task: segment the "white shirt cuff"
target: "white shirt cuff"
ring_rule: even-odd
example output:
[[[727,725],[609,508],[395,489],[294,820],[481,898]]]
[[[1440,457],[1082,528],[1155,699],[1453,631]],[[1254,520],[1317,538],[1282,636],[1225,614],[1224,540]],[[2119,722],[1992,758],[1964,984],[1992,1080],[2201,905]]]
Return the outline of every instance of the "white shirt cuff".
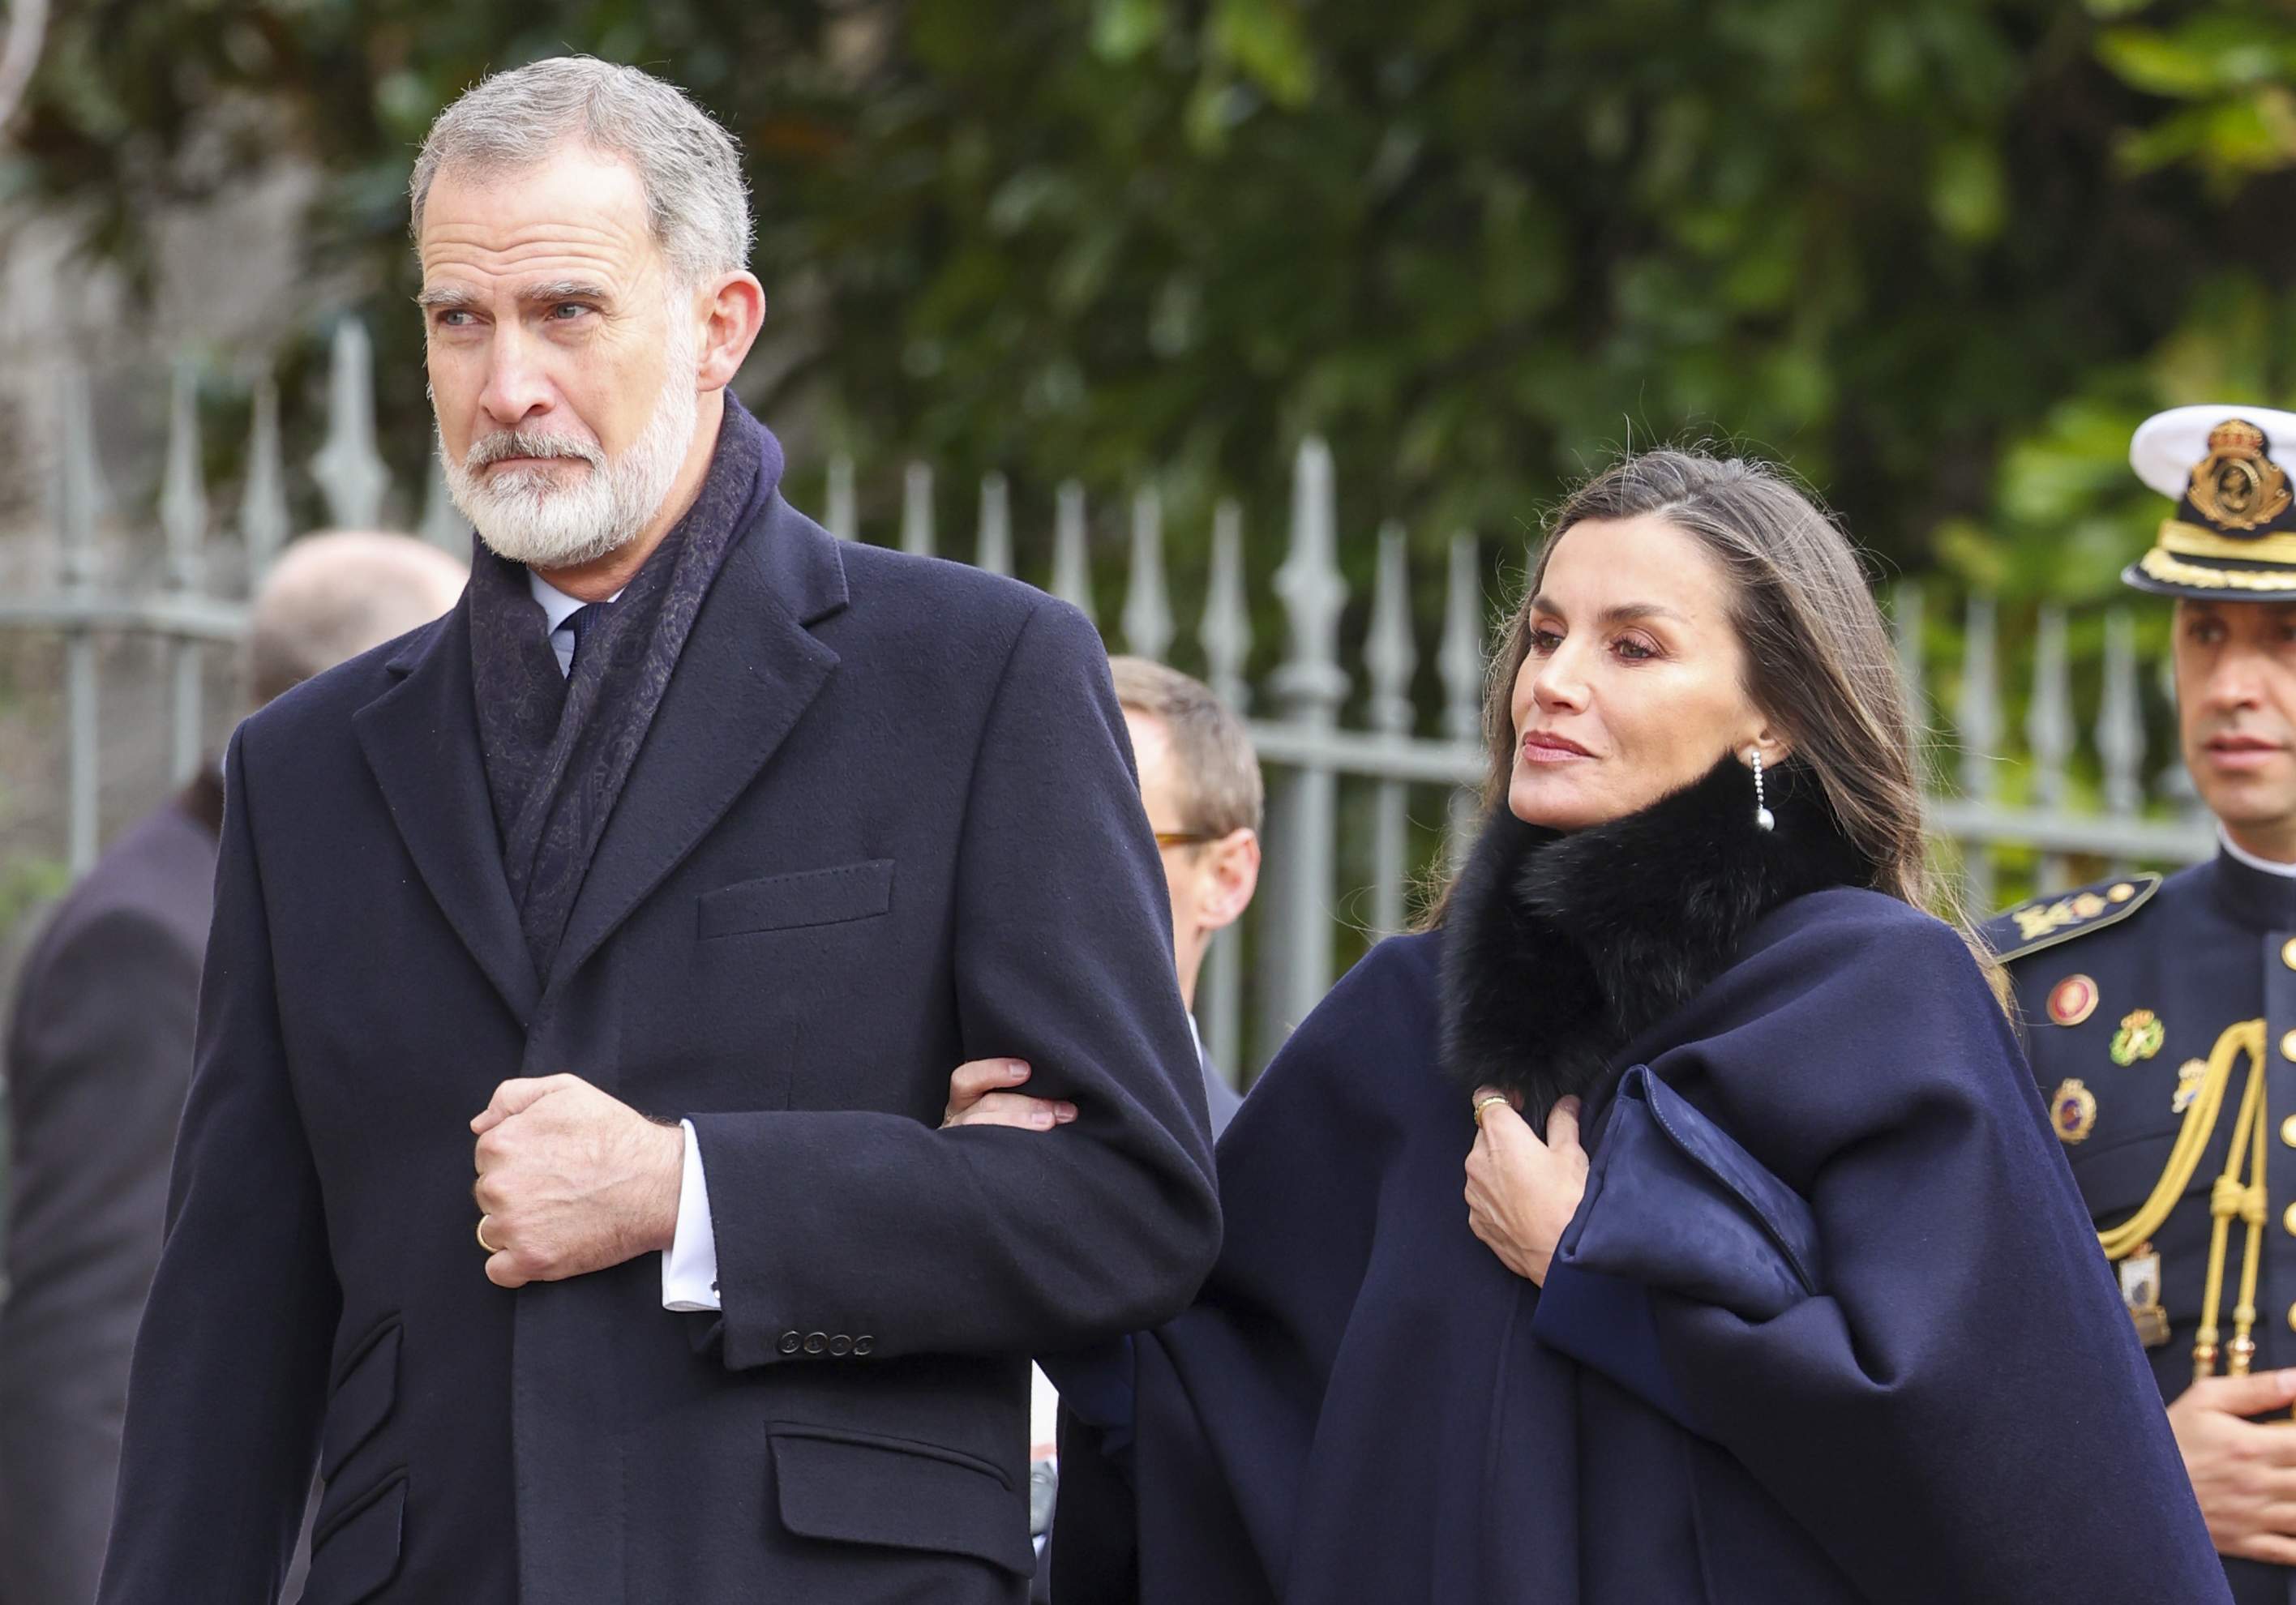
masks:
[[[713,1220],[710,1214],[706,1179],[693,1123],[688,1120],[680,1122],[685,1139],[683,1169],[677,1218],[671,1248],[662,1256],[662,1307],[670,1312],[713,1312],[721,1309]]]

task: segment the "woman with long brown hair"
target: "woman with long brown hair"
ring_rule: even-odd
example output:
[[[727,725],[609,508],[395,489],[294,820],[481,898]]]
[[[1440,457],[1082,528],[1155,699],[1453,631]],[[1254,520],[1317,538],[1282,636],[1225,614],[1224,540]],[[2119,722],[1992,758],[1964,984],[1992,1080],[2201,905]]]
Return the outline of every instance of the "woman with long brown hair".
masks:
[[[1131,1402],[1066,1435],[1066,1470],[1093,1456],[1129,1478],[1070,1478],[1054,1544],[1055,1599],[1200,1605],[1500,1601],[1557,1604],[2224,1601],[2224,1585],[2148,1373],[1981,958],[1933,908],[1913,746],[1887,636],[1845,535],[1784,477],[1756,463],[1661,450],[1622,461],[1562,506],[1490,676],[1488,819],[1425,931],[1381,944],[1301,1025],[1239,1113],[1218,1152],[1226,1246],[1194,1308],[1133,1344]]]

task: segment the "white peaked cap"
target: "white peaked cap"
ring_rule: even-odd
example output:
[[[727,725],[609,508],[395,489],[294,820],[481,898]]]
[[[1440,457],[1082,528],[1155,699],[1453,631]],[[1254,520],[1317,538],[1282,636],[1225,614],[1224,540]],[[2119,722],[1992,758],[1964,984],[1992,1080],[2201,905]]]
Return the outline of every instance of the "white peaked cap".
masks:
[[[2132,438],[2129,454],[2131,465],[2141,480],[2153,490],[2173,501],[2181,499],[2189,488],[2193,470],[2210,455],[2210,436],[2218,426],[2235,419],[2252,424],[2267,437],[2267,454],[2285,466],[2296,468],[2296,413],[2230,404],[2209,404],[2179,407],[2153,415],[2138,427]]]

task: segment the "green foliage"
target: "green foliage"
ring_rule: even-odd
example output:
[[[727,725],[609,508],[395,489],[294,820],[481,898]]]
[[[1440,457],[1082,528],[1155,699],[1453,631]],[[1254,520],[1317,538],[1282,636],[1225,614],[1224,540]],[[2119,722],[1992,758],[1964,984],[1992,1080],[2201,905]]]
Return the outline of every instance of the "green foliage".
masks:
[[[770,415],[807,413],[872,469],[912,453],[942,467],[949,526],[969,528],[966,484],[993,467],[1014,480],[1025,558],[1040,553],[1051,485],[1076,475],[1105,498],[1152,474],[1166,489],[1177,561],[1187,571],[1216,495],[1243,495],[1262,538],[1281,524],[1288,450],[1310,430],[1330,438],[1340,459],[1351,566],[1367,573],[1371,528],[1399,515],[1430,552],[1456,527],[1516,547],[1564,482],[1626,443],[1710,435],[1792,460],[1890,564],[2084,600],[2106,596],[2157,513],[2122,463],[2128,427],[2152,407],[2210,396],[2290,401],[2296,319],[2284,266],[2296,257],[2296,19],[2275,3],[2018,0],[1618,0],[1601,5],[1431,0],[1399,8],[1357,0],[873,0],[830,6],[779,0],[92,0],[61,13],[8,182],[90,205],[97,250],[145,262],[155,203],[230,184],[249,161],[284,144],[327,169],[317,266],[369,287],[391,423],[410,463],[425,435],[402,183],[429,118],[481,72],[570,47],[649,65],[685,85],[744,140],[760,216],[758,269],[802,348],[749,382]]]

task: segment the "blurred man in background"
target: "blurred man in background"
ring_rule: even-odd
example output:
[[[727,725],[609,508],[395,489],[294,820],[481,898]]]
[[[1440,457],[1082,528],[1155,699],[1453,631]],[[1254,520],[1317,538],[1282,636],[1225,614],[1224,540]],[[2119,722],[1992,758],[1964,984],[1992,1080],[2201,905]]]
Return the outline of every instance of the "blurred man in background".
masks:
[[[199,980],[209,927],[224,792],[212,767],[122,836],[53,912],[21,970],[7,1046],[9,1120],[13,1149],[6,1246],[11,1293],[0,1316],[0,1605],[87,1605],[94,1598],[111,1513],[131,1347],[161,1242],[170,1155],[191,1067]],[[258,707],[328,667],[422,625],[451,608],[467,576],[463,564],[406,536],[344,531],[297,541],[275,564],[255,601],[247,657],[247,689]]]

